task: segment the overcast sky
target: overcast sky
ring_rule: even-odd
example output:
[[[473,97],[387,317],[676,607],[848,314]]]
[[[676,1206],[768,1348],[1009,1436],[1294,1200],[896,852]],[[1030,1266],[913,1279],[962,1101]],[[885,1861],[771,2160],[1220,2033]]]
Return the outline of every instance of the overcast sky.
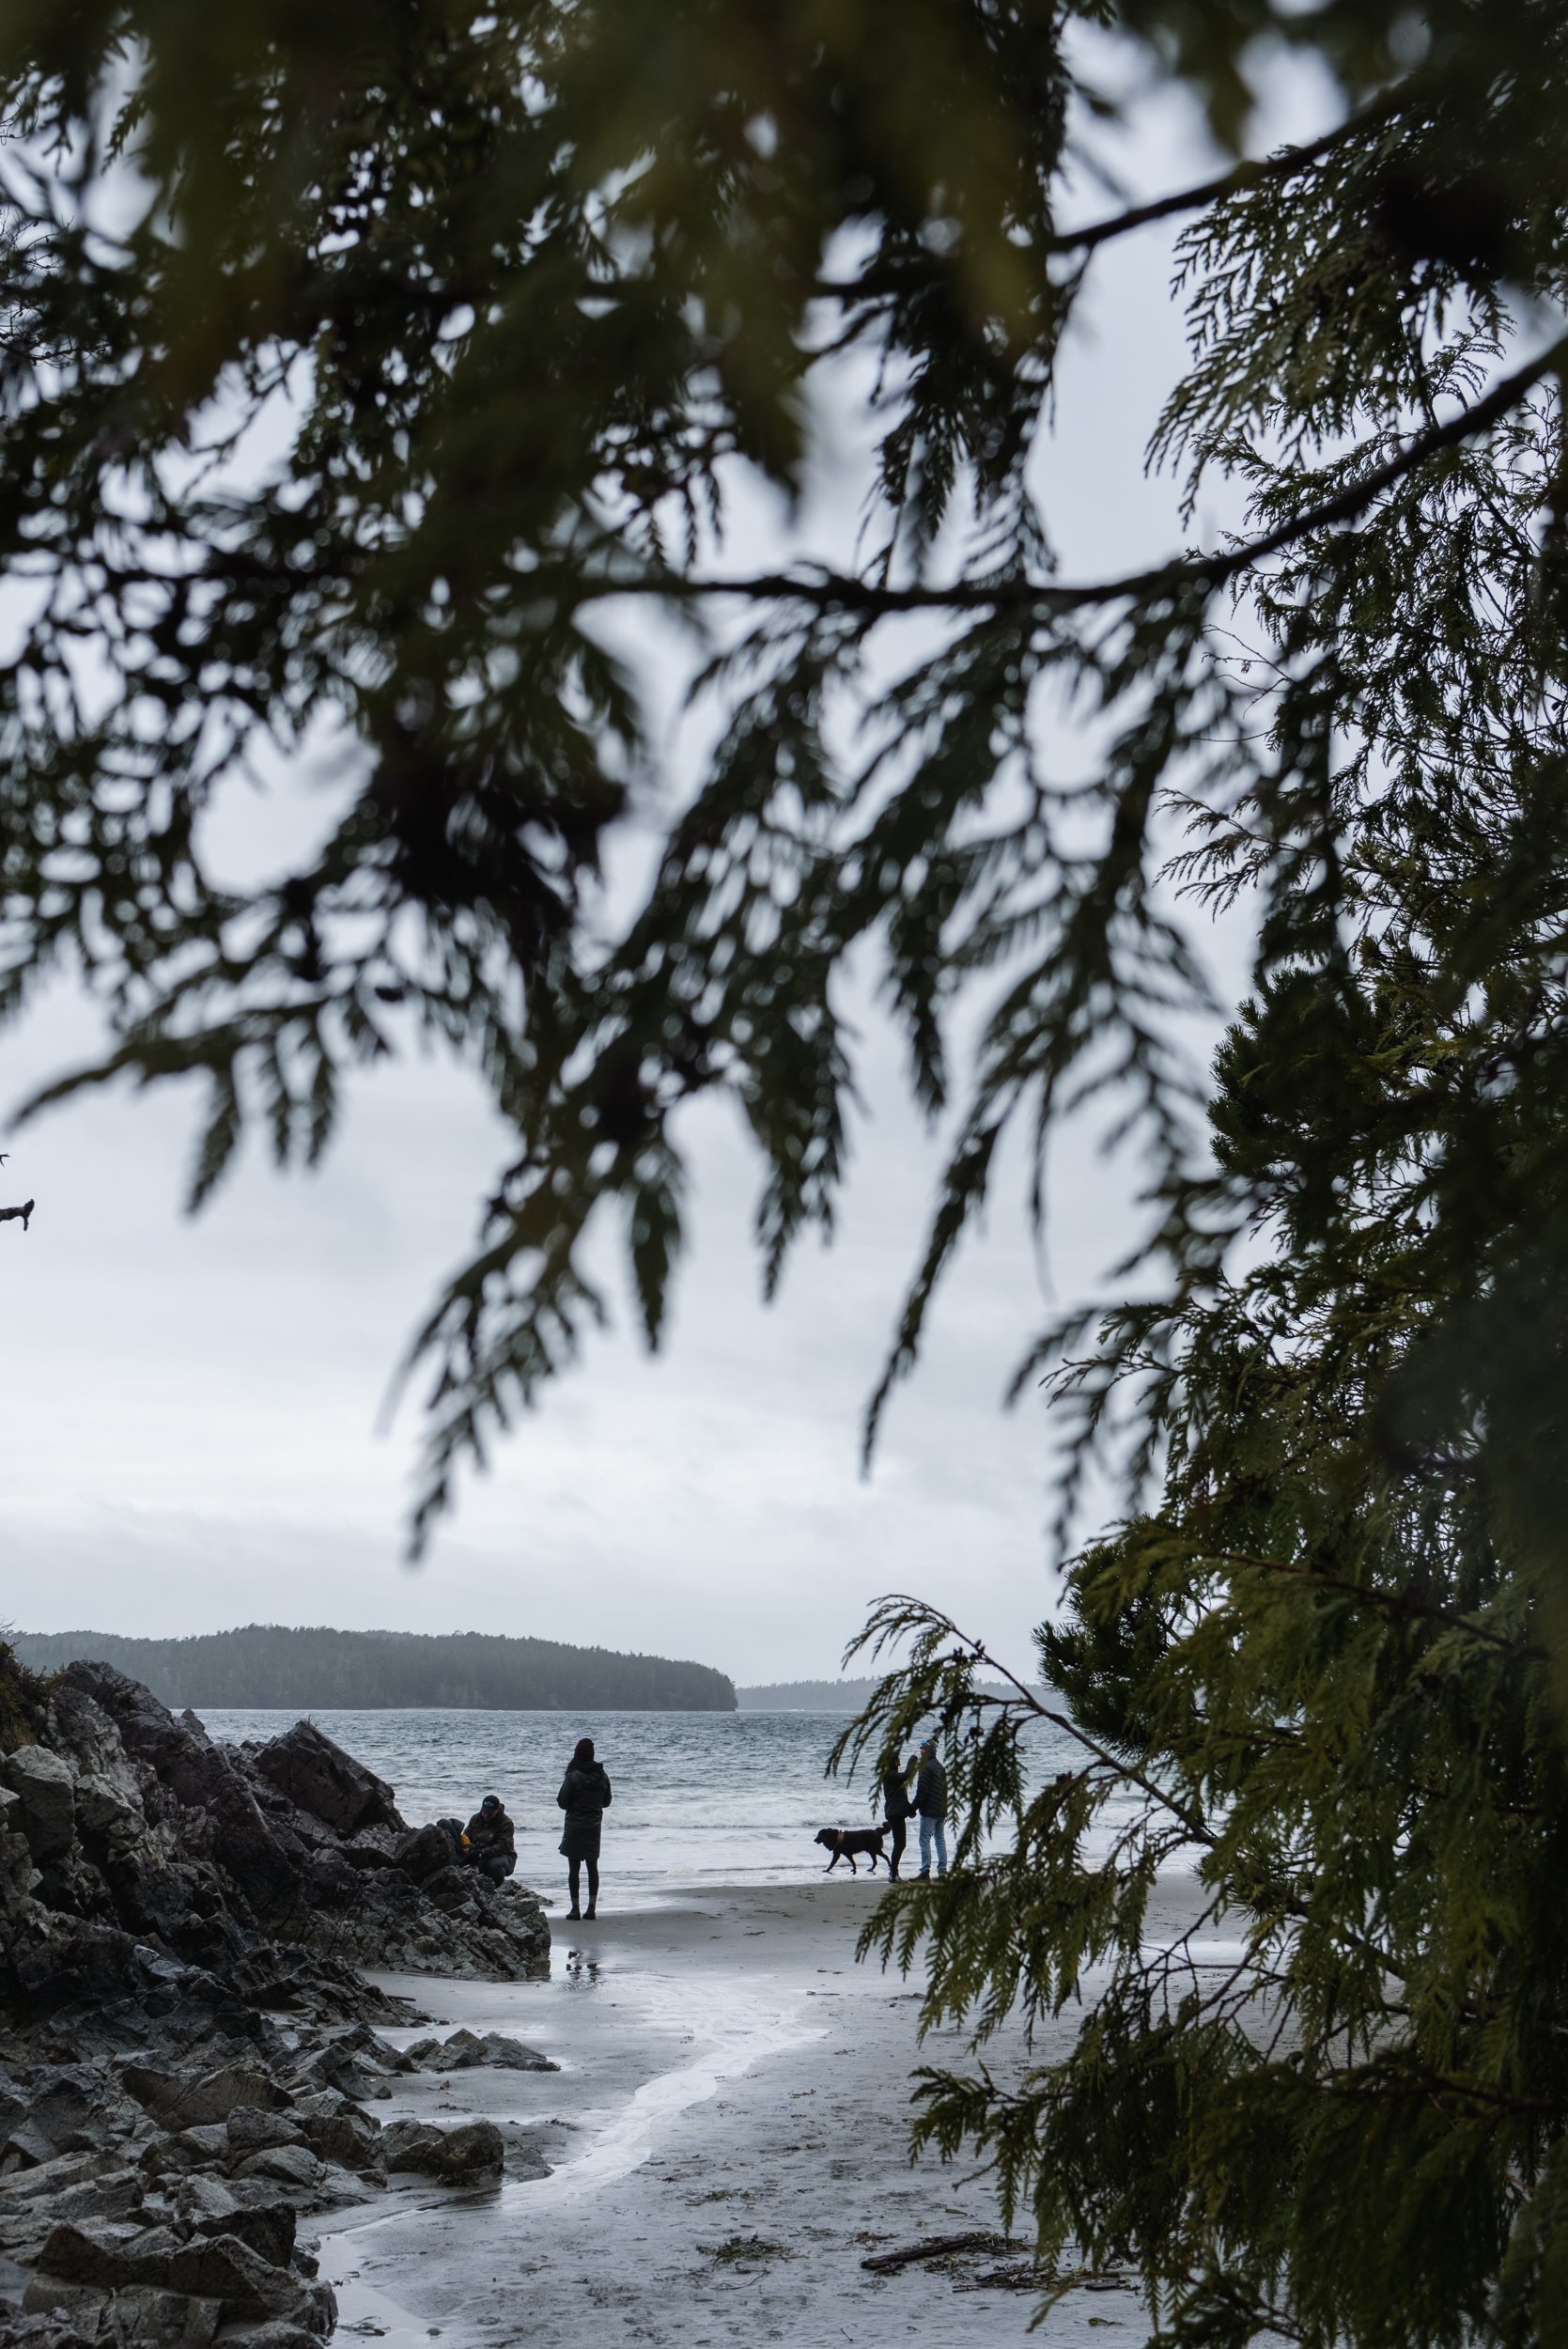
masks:
[[[34,1227],[1,1226],[0,1616],[23,1628],[181,1634],[256,1621],[517,1633],[695,1657],[748,1681],[831,1673],[872,1597],[895,1587],[931,1596],[1017,1660],[1051,1599],[1046,1421],[1040,1406],[1000,1407],[1012,1365],[1041,1321],[1096,1285],[1129,1236],[1129,1174],[1106,1168],[1083,1135],[1059,1154],[1053,1237],[1043,1268],[1024,1222],[1021,1168],[1013,1168],[935,1315],[923,1369],[894,1402],[872,1477],[859,1474],[859,1426],[922,1235],[940,1156],[901,1099],[898,1043],[870,1027],[868,1118],[857,1128],[854,1176],[833,1248],[803,1247],[774,1306],[763,1309],[748,1232],[757,1181],[737,1130],[715,1112],[695,1128],[694,1231],[665,1348],[649,1361],[625,1320],[519,1431],[415,1570],[400,1563],[418,1398],[380,1426],[391,1372],[437,1283],[474,1235],[476,1204],[505,1146],[477,1085],[443,1063],[415,1060],[357,1085],[333,1155],[317,1174],[279,1179],[255,1147],[199,1219],[180,1213],[197,1106],[194,1097],[97,1097],[8,1135],[0,1201],[37,1197]],[[1182,349],[1169,289],[1169,239],[1155,231],[1106,255],[1064,380],[1062,434],[1041,471],[1048,518],[1070,572],[1109,569],[1180,544],[1172,485],[1141,480],[1140,454]],[[87,1010],[62,988],[0,1043],[0,1114],[92,1042]],[[1125,163],[1143,192],[1176,184],[1208,159],[1189,125],[1163,104]],[[288,786],[243,814],[252,848],[295,821]]]

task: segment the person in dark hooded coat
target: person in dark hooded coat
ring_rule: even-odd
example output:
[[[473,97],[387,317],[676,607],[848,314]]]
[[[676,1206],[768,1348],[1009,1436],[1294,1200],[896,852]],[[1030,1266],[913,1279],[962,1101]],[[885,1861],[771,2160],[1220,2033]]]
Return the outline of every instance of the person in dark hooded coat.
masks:
[[[464,1859],[498,1886],[515,1870],[517,1859],[514,1826],[496,1795],[486,1795],[478,1811],[472,1816],[463,1834]]]
[[[596,1918],[602,1815],[613,1800],[611,1783],[604,1767],[596,1760],[594,1741],[586,1736],[578,1742],[556,1798],[566,1816],[560,1852],[568,1861],[570,1900],[569,1918]],[[589,1895],[585,1912],[580,1906],[581,1869],[586,1863]]]

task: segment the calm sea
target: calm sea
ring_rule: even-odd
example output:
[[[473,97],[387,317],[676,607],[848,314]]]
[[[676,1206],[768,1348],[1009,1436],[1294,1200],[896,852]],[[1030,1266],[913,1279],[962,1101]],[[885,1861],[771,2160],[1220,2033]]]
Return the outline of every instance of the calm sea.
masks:
[[[801,1881],[822,1867],[824,1856],[812,1841],[818,1827],[867,1825],[873,1816],[867,1782],[826,1780],[824,1767],[844,1717],[806,1713],[693,1713],[611,1711],[569,1715],[456,1709],[321,1711],[311,1717],[327,1735],[394,1785],[399,1809],[411,1825],[447,1814],[466,1819],[486,1793],[498,1793],[518,1828],[519,1875],[547,1888],[564,1875],[555,1794],[577,1736],[590,1735],[612,1779],[614,1798],[604,1828],[604,1875],[650,1896],[679,1884]],[[298,1716],[290,1711],[208,1709],[201,1716],[212,1736],[231,1742],[274,1737]],[[1032,1734],[1042,1772],[1068,1766],[1075,1749],[1048,1723]]]

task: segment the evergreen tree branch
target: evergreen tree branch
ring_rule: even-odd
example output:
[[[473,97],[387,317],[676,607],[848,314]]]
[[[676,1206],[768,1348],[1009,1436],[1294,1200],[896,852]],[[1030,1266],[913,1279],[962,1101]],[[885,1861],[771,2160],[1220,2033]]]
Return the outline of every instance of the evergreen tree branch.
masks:
[[[1450,420],[1414,435],[1395,456],[1369,470],[1331,496],[1272,529],[1209,556],[1172,558],[1158,566],[1107,580],[1063,583],[1007,577],[990,581],[957,581],[942,585],[915,582],[903,586],[885,585],[822,568],[813,576],[791,573],[754,574],[728,580],[706,577],[629,577],[597,583],[590,592],[594,599],[647,595],[680,600],[729,597],[880,616],[920,612],[1035,609],[1064,614],[1109,604],[1179,598],[1185,589],[1210,594],[1261,563],[1327,530],[1358,520],[1376,500],[1438,454],[1461,444],[1506,418],[1538,383],[1568,367],[1568,335],[1564,335]]]
[[[1299,170],[1357,138],[1368,130],[1381,127],[1406,110],[1413,101],[1408,92],[1394,94],[1381,103],[1363,110],[1312,141],[1255,160],[1248,159],[1205,181],[1130,208],[1080,229],[1061,231],[1044,242],[1044,250],[1052,254],[1094,249],[1142,227],[1186,212],[1201,210],[1260,185],[1293,177]]]
[[[1219,203],[1256,187],[1288,178],[1364,133],[1394,120],[1413,103],[1412,95],[1405,90],[1362,111],[1315,139],[1257,159],[1246,159],[1207,179],[1137,205],[1078,228],[1059,230],[1035,239],[1032,250],[1051,257],[1095,250],[1142,227]],[[909,270],[871,269],[854,279],[817,279],[815,289],[821,297],[844,300],[893,297],[909,288]]]
[[[1398,1619],[1418,1619],[1477,1640],[1520,1661],[1550,1662],[1550,1651],[1539,1643],[1512,1640],[1461,1613],[1422,1599],[1410,1592],[1388,1592],[1303,1564],[1236,1550],[1214,1548],[1197,1541],[1189,1553],[1195,1562],[1211,1561],[1288,1578],[1343,1595]]]

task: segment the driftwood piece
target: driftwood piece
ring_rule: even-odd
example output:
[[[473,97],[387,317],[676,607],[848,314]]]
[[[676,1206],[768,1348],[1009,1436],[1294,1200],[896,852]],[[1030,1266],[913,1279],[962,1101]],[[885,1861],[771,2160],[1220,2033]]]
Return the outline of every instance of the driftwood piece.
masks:
[[[1014,2257],[1008,2264],[967,2276],[955,2286],[960,2292],[1006,2290],[1104,2292],[1136,2290],[1138,2280],[1132,2271],[1125,2268],[1063,2270],[1038,2264],[1028,2253]],[[914,2263],[967,2255],[1017,2254],[1022,2248],[1012,2238],[991,2231],[971,2231],[930,2239],[862,2258],[862,2268],[887,2274]]]
[[[35,1200],[29,1200],[23,1206],[0,1208],[0,1221],[20,1220],[23,1225],[23,1231],[27,1230],[30,1218],[36,1204]]]
[[[910,2263],[965,2252],[993,2254],[1012,2250],[1015,2247],[1008,2237],[990,2231],[970,2231],[961,2233],[931,2238],[890,2251],[874,2254],[862,2260],[862,2268],[876,2272],[891,2272]]]
[[[1028,2291],[1039,2293],[1053,2289],[1063,2281],[1053,2268],[1039,2266],[1027,2260],[998,2268],[980,2270],[956,2282],[955,2289],[961,2293],[1002,2291]]]

